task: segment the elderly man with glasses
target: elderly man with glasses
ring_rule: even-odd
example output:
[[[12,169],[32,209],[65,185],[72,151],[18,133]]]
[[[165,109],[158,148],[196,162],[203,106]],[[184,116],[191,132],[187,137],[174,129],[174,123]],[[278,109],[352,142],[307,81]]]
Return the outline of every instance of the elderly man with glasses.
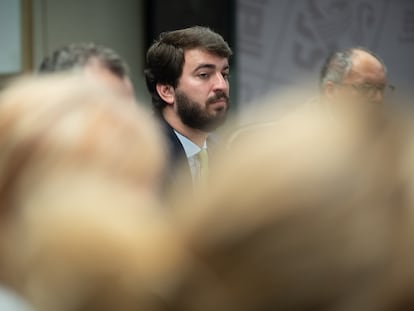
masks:
[[[384,62],[375,54],[367,49],[358,47],[334,52],[327,58],[322,68],[320,75],[320,90],[324,103],[333,104],[343,103],[350,104],[355,103],[372,104],[376,106],[382,105],[393,91],[394,87],[388,84],[386,75],[387,71]]]

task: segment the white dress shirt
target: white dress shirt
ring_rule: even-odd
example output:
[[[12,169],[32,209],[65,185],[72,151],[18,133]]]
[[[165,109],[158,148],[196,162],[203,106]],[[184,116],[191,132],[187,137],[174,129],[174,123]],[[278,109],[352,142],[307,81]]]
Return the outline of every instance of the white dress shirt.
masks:
[[[197,156],[196,156],[201,150],[202,149],[207,149],[207,144],[206,140],[201,148],[186,137],[174,130],[174,131],[176,135],[180,141],[183,147],[190,167],[193,183],[193,184],[197,184],[200,177],[200,163]]]

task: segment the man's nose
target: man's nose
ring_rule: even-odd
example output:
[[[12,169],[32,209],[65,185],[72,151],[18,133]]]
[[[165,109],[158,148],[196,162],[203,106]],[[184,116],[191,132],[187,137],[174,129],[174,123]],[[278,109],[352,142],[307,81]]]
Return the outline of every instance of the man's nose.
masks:
[[[213,86],[214,90],[228,90],[229,86],[228,80],[224,77],[222,73],[217,73],[215,76],[214,80],[214,84]]]
[[[375,91],[371,98],[372,102],[379,104],[383,103],[384,99],[384,90],[379,89],[375,89]]]

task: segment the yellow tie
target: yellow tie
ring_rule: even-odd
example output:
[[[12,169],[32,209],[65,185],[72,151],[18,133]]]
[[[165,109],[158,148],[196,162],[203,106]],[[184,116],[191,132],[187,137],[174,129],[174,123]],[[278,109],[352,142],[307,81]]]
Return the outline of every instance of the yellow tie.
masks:
[[[198,158],[200,166],[200,183],[205,185],[208,179],[208,169],[209,171],[208,164],[208,156],[207,149],[203,148],[202,148],[197,155],[198,155]]]

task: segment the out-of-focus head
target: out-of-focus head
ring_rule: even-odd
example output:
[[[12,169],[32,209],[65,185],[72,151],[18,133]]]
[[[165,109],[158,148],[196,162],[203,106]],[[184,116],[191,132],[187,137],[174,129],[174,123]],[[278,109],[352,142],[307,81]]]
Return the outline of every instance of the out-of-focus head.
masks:
[[[165,258],[173,261],[174,253],[171,241],[157,249],[154,245],[164,244],[166,228],[160,225],[161,219],[153,216],[158,208],[158,187],[164,165],[164,153],[162,135],[149,112],[89,79],[84,76],[63,74],[23,78],[6,88],[0,95],[0,216],[1,229],[0,240],[1,259],[0,280],[14,289],[40,310],[134,310],[143,292],[151,292],[146,297],[154,297],[152,275],[169,264]]]
[[[335,104],[345,102],[345,104],[356,103],[372,104],[376,106],[382,104],[393,88],[388,83],[386,75],[387,71],[384,63],[379,56],[368,50],[363,48],[352,48],[341,51],[337,51],[331,54],[326,60],[321,70],[320,77],[320,87],[322,95],[327,101]]]
[[[179,310],[382,310],[381,287],[387,288],[385,280],[390,272],[395,253],[407,224],[412,224],[412,211],[411,188],[407,188],[405,167],[408,148],[406,144],[412,132],[396,120],[389,119],[379,131],[372,132],[366,122],[349,114],[339,115],[335,118],[322,110],[299,113],[294,117],[263,128],[219,158],[219,165],[211,175],[209,191],[186,204],[178,200],[179,227],[183,230],[191,251],[196,259],[189,271],[188,278],[177,291],[176,302]]]
[[[152,123],[143,115],[138,123],[130,105],[115,105],[100,88],[92,96],[86,82],[71,84],[70,80],[49,77],[19,84],[3,93],[0,99],[0,144],[4,149],[0,156],[1,251],[0,278],[40,310],[84,311],[135,310],[139,309],[152,311],[263,310],[391,311],[412,309],[414,238],[414,146],[412,121],[387,115],[380,130],[372,131],[370,124],[352,114],[339,114],[334,119],[325,109],[301,111],[294,116],[258,129],[218,157],[216,170],[211,172],[209,189],[201,190],[195,200],[179,189],[172,203],[172,214],[159,214],[139,181],[158,174],[152,163],[157,156],[160,147],[146,145],[147,134],[151,143],[157,140]],[[52,86],[48,95],[44,94],[46,85]],[[145,167],[137,165],[135,161],[146,163]]]
[[[50,73],[57,72],[78,70],[82,71],[92,78],[102,82],[106,86],[130,98],[134,98],[134,92],[132,83],[129,77],[129,70],[127,65],[123,59],[113,50],[107,47],[91,43],[74,43],[62,47],[54,51],[48,56],[44,58],[39,67],[39,73]]]
[[[146,110],[135,106],[121,96],[104,88],[98,83],[79,75],[65,75],[31,77],[21,79],[3,91],[0,98],[0,143],[2,147],[0,158],[0,209],[2,213],[14,209],[15,198],[24,198],[42,187],[46,187],[55,179],[64,182],[66,175],[94,176],[116,182],[132,189],[156,191],[164,164],[164,153],[161,135],[156,125]]]

